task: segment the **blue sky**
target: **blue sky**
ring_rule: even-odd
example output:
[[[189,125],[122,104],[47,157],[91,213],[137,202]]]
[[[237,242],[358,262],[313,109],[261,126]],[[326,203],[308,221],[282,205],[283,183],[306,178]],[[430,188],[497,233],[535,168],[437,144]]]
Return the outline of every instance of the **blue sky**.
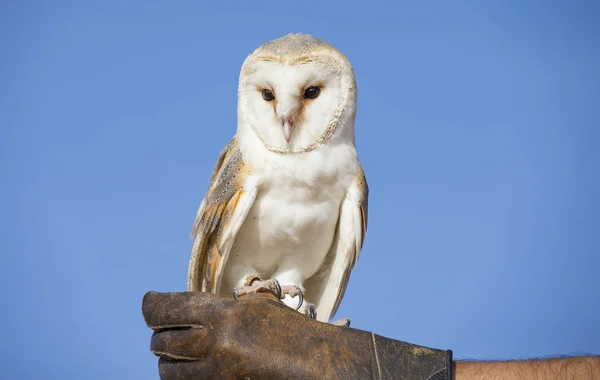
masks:
[[[191,225],[219,151],[236,130],[236,81],[244,58],[259,44],[292,32],[304,32],[329,41],[347,55],[355,67],[359,91],[357,146],[370,186],[370,220],[366,243],[337,316],[351,316],[353,326],[405,341],[454,350],[456,358],[503,359],[585,352],[600,354],[600,170],[600,75],[600,5],[591,1],[506,1],[498,2],[465,1],[399,2],[231,2],[227,3],[119,1],[87,2],[3,2],[0,6],[0,74],[1,271],[3,343],[0,348],[6,378],[108,379],[157,378],[156,359],[148,350],[151,332],[145,326],[139,309],[145,291],[185,291]]]

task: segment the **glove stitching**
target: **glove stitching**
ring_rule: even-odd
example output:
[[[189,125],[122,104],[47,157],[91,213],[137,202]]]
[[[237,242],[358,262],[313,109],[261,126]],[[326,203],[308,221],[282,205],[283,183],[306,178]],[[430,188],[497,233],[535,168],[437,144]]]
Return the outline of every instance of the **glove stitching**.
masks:
[[[377,351],[377,347],[376,342],[375,335],[372,331],[371,336],[372,334],[372,341],[374,353],[377,366],[377,379],[380,380],[381,378],[381,371],[380,364]]]
[[[447,367],[444,367],[436,371],[429,377],[428,378],[427,380],[429,380],[433,378],[433,377],[439,373],[444,372],[446,368]]]

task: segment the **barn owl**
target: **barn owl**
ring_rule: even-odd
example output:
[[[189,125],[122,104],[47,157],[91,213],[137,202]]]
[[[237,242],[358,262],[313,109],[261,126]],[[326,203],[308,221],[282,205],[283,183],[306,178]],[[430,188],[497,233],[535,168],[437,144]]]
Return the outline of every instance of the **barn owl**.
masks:
[[[238,125],[235,135],[221,152],[211,177],[210,185],[199,208],[192,232],[194,241],[188,272],[188,290],[210,292],[221,295],[232,294],[236,297],[246,293],[266,291],[275,293],[287,305],[326,323],[336,311],[344,294],[348,280],[360,254],[367,227],[368,186],[356,152],[354,128],[357,92],[353,68],[345,56],[328,43],[305,34],[290,34],[259,46],[242,64],[238,88]]]

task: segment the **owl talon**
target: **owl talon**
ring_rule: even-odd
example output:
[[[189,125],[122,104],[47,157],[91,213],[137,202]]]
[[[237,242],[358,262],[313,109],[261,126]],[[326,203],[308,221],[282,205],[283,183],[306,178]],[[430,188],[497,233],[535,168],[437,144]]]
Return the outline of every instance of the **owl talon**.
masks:
[[[277,296],[277,298],[278,300],[283,298],[284,296],[282,294],[282,288],[279,282],[275,279],[272,280],[274,280],[274,284],[276,288]]]
[[[282,292],[283,296],[279,299],[284,299],[286,294],[293,298],[297,296],[298,296],[298,304],[295,310],[299,310],[302,305],[304,301],[304,296],[303,292],[298,286],[294,285],[286,285],[282,287]]]
[[[238,301],[239,301],[239,292],[237,288],[236,287],[233,291],[233,298]]]
[[[306,312],[310,319],[316,319],[316,309],[315,305],[311,303],[311,304],[308,305],[307,312]]]
[[[299,310],[302,305],[304,301],[304,296],[302,290],[298,288],[298,293],[299,301],[297,306],[295,310]]]

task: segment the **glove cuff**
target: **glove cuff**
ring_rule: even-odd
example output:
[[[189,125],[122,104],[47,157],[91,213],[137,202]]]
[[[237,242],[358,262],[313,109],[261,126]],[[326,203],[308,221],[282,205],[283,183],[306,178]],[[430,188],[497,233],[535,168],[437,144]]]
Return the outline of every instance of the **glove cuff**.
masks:
[[[452,380],[452,370],[453,366],[451,350],[443,350],[430,348],[387,338],[372,333],[373,361],[376,367],[374,370],[378,379],[415,380]]]

